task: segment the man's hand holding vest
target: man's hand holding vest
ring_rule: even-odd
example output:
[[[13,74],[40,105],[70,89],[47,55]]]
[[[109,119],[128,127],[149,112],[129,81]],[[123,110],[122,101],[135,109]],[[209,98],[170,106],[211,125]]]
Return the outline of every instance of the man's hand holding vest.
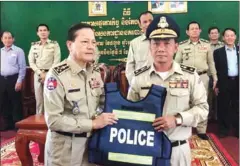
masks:
[[[153,125],[154,129],[158,131],[159,132],[164,131],[162,130],[167,130],[171,128],[175,128],[177,126],[176,123],[176,117],[171,115],[166,115],[168,116],[163,116],[155,119],[153,123]]]
[[[103,128],[108,125],[111,125],[116,124],[118,119],[115,114],[111,113],[102,113],[102,114],[96,117],[92,122],[93,125],[93,129],[99,129]]]
[[[39,83],[40,81],[43,85],[45,80],[46,75],[45,71],[44,73],[43,71],[39,76]]]

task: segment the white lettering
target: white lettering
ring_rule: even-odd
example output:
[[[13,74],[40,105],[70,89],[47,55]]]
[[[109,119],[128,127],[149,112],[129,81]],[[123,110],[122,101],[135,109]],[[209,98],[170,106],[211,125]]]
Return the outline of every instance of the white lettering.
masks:
[[[142,130],[139,132],[138,139],[138,141],[141,146],[142,146],[146,144],[146,140],[145,139],[141,139],[143,134],[146,138],[146,132]]]
[[[121,144],[137,145],[144,146],[154,146],[154,134],[156,134],[152,131],[148,131],[140,130],[141,131],[128,129],[127,130],[123,128],[119,129],[115,128],[111,128],[110,131],[110,137],[109,142],[113,142],[116,137],[117,139],[117,141]]]
[[[153,131],[149,131],[148,133],[147,131],[147,146],[154,146],[154,132]]]
[[[120,144],[123,144],[126,140],[127,134],[125,129],[121,128],[118,133],[118,140]],[[122,136],[121,137],[121,135],[122,135]]]
[[[126,143],[129,144],[133,144],[133,139],[132,141],[130,137],[131,135],[131,130],[129,128],[127,131],[127,139]]]
[[[117,128],[111,128],[110,133],[110,138],[109,142],[113,142],[113,138],[116,137],[118,133]]]
[[[138,130],[135,130],[134,133],[134,145],[137,145],[137,140],[138,134]]]

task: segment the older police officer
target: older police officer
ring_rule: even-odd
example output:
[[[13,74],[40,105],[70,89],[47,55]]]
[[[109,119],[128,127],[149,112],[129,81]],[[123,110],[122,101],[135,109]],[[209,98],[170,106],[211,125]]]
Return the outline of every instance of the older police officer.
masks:
[[[208,108],[206,91],[202,82],[197,73],[195,68],[179,64],[173,61],[173,57],[178,48],[177,39],[180,33],[179,27],[173,19],[165,15],[158,15],[148,27],[146,35],[149,40],[151,53],[154,61],[150,66],[146,66],[140,69],[135,71],[135,75],[128,94],[128,99],[135,101],[142,99],[147,95],[151,84],[155,84],[163,86],[167,88],[167,94],[163,110],[163,116],[155,119],[153,126],[158,132],[165,132],[172,144],[171,166],[191,166],[191,154],[190,147],[187,140],[189,139],[192,134],[192,127],[196,127],[199,122],[207,119],[208,112]]]
[[[44,97],[45,119],[49,129],[47,135],[45,150],[45,166],[84,166],[93,165],[88,163],[86,152],[87,142],[91,132],[94,129],[99,129],[112,124],[116,123],[116,119],[113,113],[104,113],[95,118],[94,118],[104,101],[104,95],[103,84],[99,70],[93,66],[92,62],[95,57],[96,42],[93,30],[91,26],[87,24],[80,23],[71,27],[68,32],[67,46],[70,53],[68,58],[59,64],[49,70],[44,85]]]

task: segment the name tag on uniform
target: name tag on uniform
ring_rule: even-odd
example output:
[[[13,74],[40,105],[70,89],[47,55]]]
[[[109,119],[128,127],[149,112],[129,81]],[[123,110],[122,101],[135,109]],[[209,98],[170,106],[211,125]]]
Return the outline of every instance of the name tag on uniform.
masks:
[[[70,89],[69,88],[68,93],[79,92],[80,90],[80,88],[76,88],[78,89]]]
[[[192,49],[190,48],[184,48],[185,51],[190,51]]]
[[[11,54],[11,56],[16,57],[18,55],[15,54]]]
[[[141,90],[146,90],[150,89],[150,87],[141,87]]]

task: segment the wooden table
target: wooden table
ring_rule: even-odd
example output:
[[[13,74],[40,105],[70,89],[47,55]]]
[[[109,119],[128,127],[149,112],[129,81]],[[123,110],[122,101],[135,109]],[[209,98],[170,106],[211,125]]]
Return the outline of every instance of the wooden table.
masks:
[[[16,127],[19,128],[15,140],[15,145],[16,151],[21,162],[23,166],[33,166],[33,160],[30,152],[29,145],[30,141],[33,141],[38,143],[39,145],[40,153],[38,157],[39,162],[44,162],[44,146],[46,139],[47,129],[48,131],[43,115],[34,115],[16,123]]]

